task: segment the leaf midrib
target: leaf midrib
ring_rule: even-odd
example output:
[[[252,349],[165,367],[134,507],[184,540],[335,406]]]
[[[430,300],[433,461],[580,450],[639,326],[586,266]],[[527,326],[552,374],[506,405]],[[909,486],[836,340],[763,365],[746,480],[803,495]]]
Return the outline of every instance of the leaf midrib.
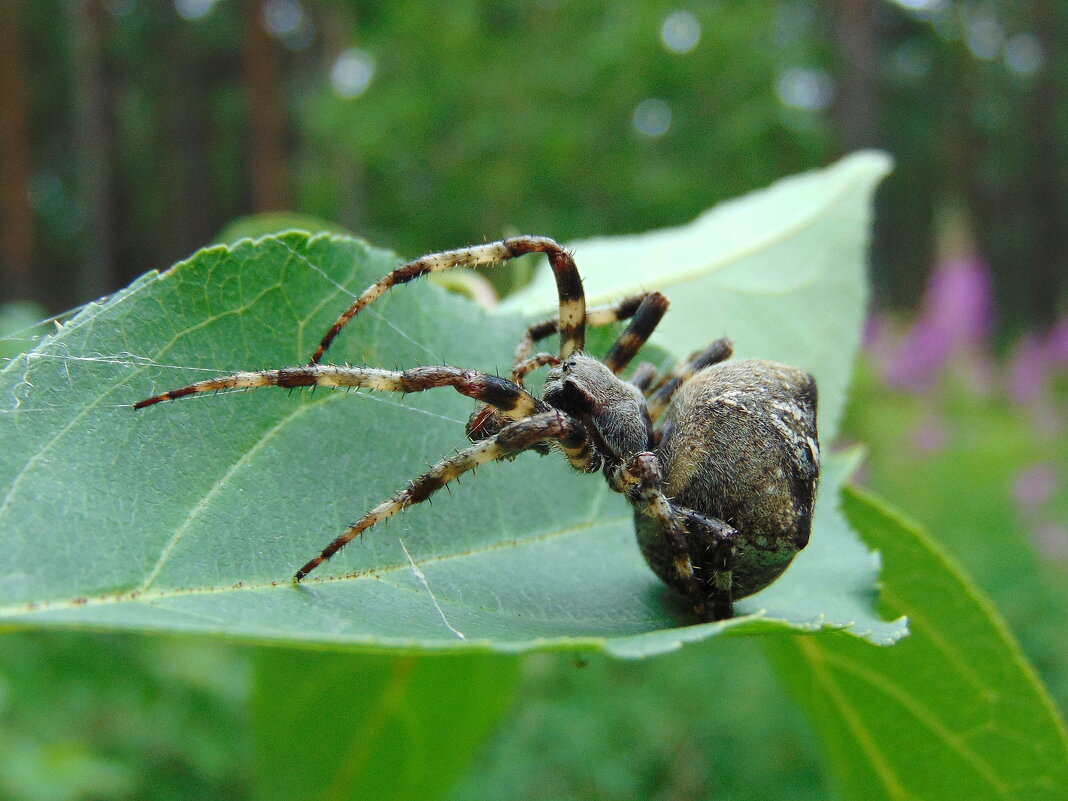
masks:
[[[0,618],[33,613],[132,602],[163,600],[179,597],[218,594],[228,592],[269,590],[295,586],[289,579],[254,582],[242,582],[224,587],[175,588],[144,593],[136,588],[127,592],[95,596],[86,596],[48,601],[34,601],[0,607]],[[602,526],[625,523],[630,520],[629,514],[611,518],[586,520],[581,523],[549,531],[545,531],[518,538],[488,543],[481,546],[412,560],[418,566],[449,562],[454,559],[474,557],[504,549],[518,548]],[[316,586],[339,582],[376,578],[412,568],[412,562],[405,560],[395,564],[344,574],[305,579],[300,586]]]

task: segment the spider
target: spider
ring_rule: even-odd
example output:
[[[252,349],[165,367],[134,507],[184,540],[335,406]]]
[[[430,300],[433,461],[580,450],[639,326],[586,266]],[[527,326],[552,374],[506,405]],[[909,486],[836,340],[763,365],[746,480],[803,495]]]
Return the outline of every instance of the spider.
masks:
[[[401,266],[365,290],[329,329],[307,365],[229,375],[199,382],[137,402],[136,409],[200,392],[257,387],[353,387],[409,393],[447,386],[479,402],[466,427],[471,446],[443,460],[367,513],[294,574],[297,583],[367,529],[428,497],[468,471],[489,462],[512,459],[527,450],[560,451],[575,470],[584,473],[602,472],[610,489],[623,495],[633,508],[638,545],[650,567],[669,587],[688,598],[700,620],[720,620],[733,616],[733,601],[759,591],[779,576],[808,541],[819,472],[819,449],[816,427],[817,388],[813,377],[799,369],[764,360],[727,361],[733,347],[721,338],[664,376],[650,363],[640,363],[628,382],[619,378],[665,314],[669,300],[658,292],[640,293],[613,304],[587,310],[580,276],[571,254],[551,238],[523,236],[424,256]],[[420,366],[400,371],[319,363],[335,338],[356,315],[392,287],[452,267],[495,264],[533,252],[545,253],[554,272],[559,298],[558,316],[529,326],[517,349],[511,379],[451,366]],[[630,320],[602,361],[584,352],[586,328]],[[524,389],[524,377],[544,366],[550,367],[540,399]],[[559,334],[559,354],[534,353],[537,342]]]

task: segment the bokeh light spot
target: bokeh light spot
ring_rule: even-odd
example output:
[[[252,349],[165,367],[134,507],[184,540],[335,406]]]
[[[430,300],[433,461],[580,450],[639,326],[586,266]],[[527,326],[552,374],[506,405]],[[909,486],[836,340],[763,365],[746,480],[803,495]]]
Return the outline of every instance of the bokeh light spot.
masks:
[[[776,88],[780,100],[786,107],[810,111],[816,111],[826,109],[833,100],[835,92],[834,82],[830,75],[822,69],[804,68],[791,68],[780,74]]]
[[[350,99],[360,96],[367,90],[374,76],[376,66],[373,56],[365,50],[354,48],[349,48],[341,53],[336,60],[332,69],[330,78],[332,87],[335,93],[342,98]]]
[[[279,38],[293,34],[300,28],[304,16],[302,8],[297,0],[267,0],[263,6],[263,18],[265,26],[270,33]]]
[[[1000,22],[989,13],[974,15],[966,21],[966,42],[969,49],[976,58],[985,61],[989,61],[999,57],[1005,44],[1005,32]]]
[[[1045,61],[1045,52],[1040,40],[1035,34],[1023,33],[1012,37],[1006,44],[1004,52],[1004,58],[1007,68],[1013,73],[1024,76],[1034,75],[1043,65]]]
[[[634,112],[632,122],[635,129],[644,136],[651,138],[658,138],[666,134],[670,128],[672,120],[672,113],[670,107],[664,100],[657,98],[646,98],[637,105]]]
[[[701,35],[701,26],[694,14],[685,10],[678,10],[668,15],[663,22],[660,32],[661,41],[668,50],[681,54],[689,53],[697,46]]]
[[[213,9],[217,0],[174,0],[174,7],[179,16],[187,20],[195,20],[200,19],[208,15]]]

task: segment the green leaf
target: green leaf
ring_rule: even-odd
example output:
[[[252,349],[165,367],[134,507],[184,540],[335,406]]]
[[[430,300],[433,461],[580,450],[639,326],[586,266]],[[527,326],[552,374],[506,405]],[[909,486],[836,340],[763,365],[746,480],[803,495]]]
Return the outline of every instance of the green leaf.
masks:
[[[578,475],[559,458],[524,454],[513,463],[492,464],[429,503],[414,507],[352,544],[298,588],[289,581],[294,571],[356,518],[452,449],[465,446],[463,426],[473,403],[447,389],[403,398],[365,393],[288,393],[268,390],[227,397],[201,396],[133,412],[131,404],[156,392],[219,373],[303,363],[350,296],[393,268],[396,257],[345,237],[292,233],[205,250],[162,275],[149,274],[103,304],[88,306],[53,337],[9,363],[0,378],[5,423],[0,434],[0,619],[12,626],[60,625],[199,632],[251,640],[373,648],[600,648],[626,657],[657,653],[721,632],[843,628],[883,643],[902,635],[903,623],[884,623],[871,610],[878,565],[834,510],[849,458],[827,458],[812,542],[781,581],[738,605],[738,618],[693,627],[685,605],[660,586],[637,552],[628,505],[597,476]],[[355,319],[329,354],[336,360],[390,367],[443,362],[490,371],[507,369],[526,321],[516,315],[493,315],[432,285],[396,290]],[[798,314],[793,295],[768,292],[762,300],[785,310],[764,312],[769,320]],[[863,253],[851,244],[841,252],[856,286],[863,285]],[[853,199],[862,206],[886,163],[876,159]],[[844,384],[849,364],[822,365],[821,383]],[[834,337],[844,314],[812,317]],[[691,296],[720,294],[696,279],[686,286]],[[704,346],[710,337],[699,331],[678,354]],[[842,290],[840,303],[852,307],[856,292]],[[742,227],[744,200],[730,212]],[[841,194],[841,180],[828,180],[827,192]],[[853,244],[864,237],[853,231],[838,237]],[[797,331],[786,326],[778,336],[793,340]],[[682,325],[700,329],[700,314]],[[761,215],[751,231],[764,237]],[[800,249],[790,259],[811,262]]]
[[[256,656],[256,677],[252,702],[256,748],[258,798],[265,799],[416,799],[427,801],[444,796],[477,754],[491,728],[499,721],[518,684],[520,661],[506,656],[474,653],[451,655],[444,658],[299,651],[290,649],[263,649]]]
[[[911,635],[892,649],[875,649],[852,638],[837,636],[768,639],[767,647],[783,678],[816,727],[846,798],[859,800],[975,798],[1036,801],[1068,798],[1068,737],[1058,711],[995,609],[945,552],[920,529],[905,522],[869,496],[851,488],[843,495],[846,514],[869,544],[880,549],[885,559],[881,605],[889,615],[908,615]]]
[[[820,388],[819,428],[823,441],[830,442],[836,434],[864,324],[868,297],[865,264],[869,239],[872,192],[892,166],[885,153],[860,151],[827,168],[781,180],[769,188],[714,207],[687,225],[640,235],[593,239],[569,244],[581,269],[587,294],[591,302],[607,302],[626,294],[655,288],[666,292],[672,303],[671,311],[657,328],[655,341],[677,354],[686,355],[702,344],[726,335],[734,342],[736,358],[763,358],[803,367],[816,377]],[[551,313],[554,285],[551,271],[545,268],[528,288],[500,306],[505,313]]]

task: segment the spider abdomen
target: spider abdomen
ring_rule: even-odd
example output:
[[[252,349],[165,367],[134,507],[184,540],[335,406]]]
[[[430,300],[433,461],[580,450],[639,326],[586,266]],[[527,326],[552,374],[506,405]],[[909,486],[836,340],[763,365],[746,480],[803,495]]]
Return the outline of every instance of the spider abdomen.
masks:
[[[673,503],[707,517],[725,522],[737,532],[733,542],[733,569],[727,574],[701,556],[713,552],[700,533],[689,526],[686,533],[696,577],[704,584],[721,586],[729,580],[732,597],[741,598],[760,590],[780,575],[808,541],[819,470],[819,450],[816,425],[817,392],[815,382],[806,371],[759,359],[719,363],[702,370],[679,389],[665,415],[663,434],[657,453],[664,473],[664,491]],[[682,592],[682,582],[661,533],[652,519],[637,515],[636,524],[639,542],[648,562],[661,579]]]

